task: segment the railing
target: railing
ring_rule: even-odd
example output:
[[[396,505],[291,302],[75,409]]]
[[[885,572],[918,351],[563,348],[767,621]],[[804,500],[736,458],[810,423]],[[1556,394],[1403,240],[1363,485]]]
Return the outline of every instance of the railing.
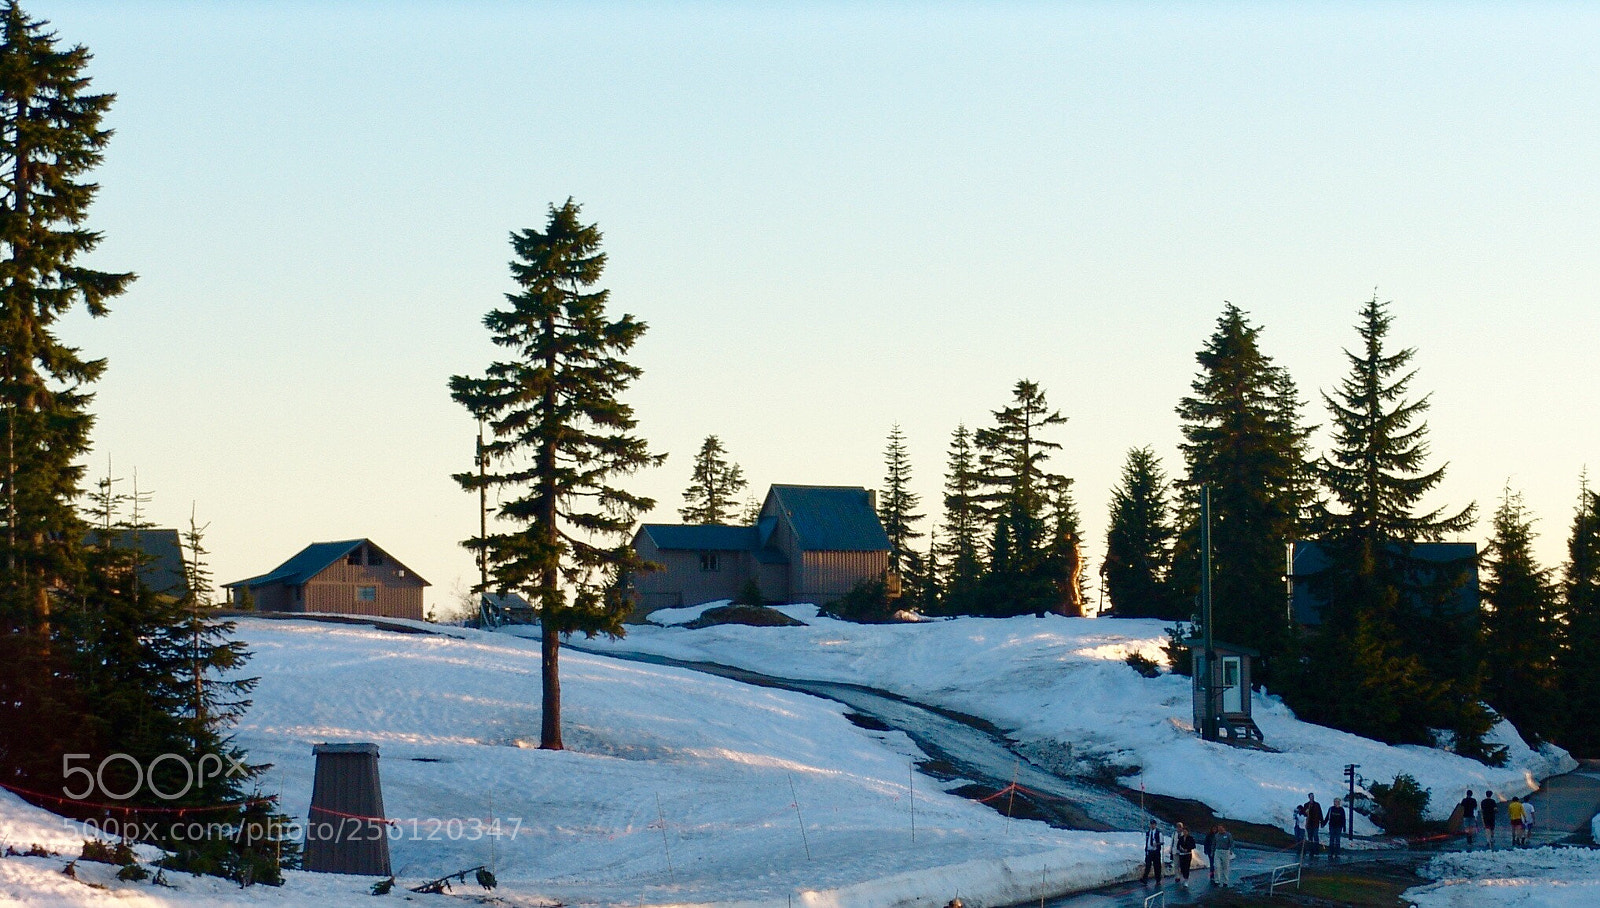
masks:
[[[1277,888],[1281,885],[1286,886],[1292,882],[1298,892],[1300,885],[1302,864],[1298,861],[1292,864],[1281,865],[1272,869],[1272,873],[1269,888],[1269,896],[1274,895]]]
[[[1144,903],[1144,908],[1165,908],[1166,904],[1166,894],[1165,890],[1161,890],[1145,898]]]

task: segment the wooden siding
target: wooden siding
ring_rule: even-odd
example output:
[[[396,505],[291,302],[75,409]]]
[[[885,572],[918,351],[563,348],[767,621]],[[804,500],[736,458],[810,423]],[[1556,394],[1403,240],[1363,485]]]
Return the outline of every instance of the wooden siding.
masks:
[[[637,576],[634,581],[635,590],[645,601],[666,602],[668,596],[676,596],[679,605],[688,606],[720,599],[730,599],[736,596],[751,574],[751,560],[748,553],[737,551],[718,551],[709,553],[719,556],[720,569],[716,571],[701,570],[700,551],[656,550],[647,558],[662,566],[661,570]]]
[[[888,553],[883,551],[807,551],[801,557],[801,580],[795,598],[824,605],[845,595],[860,581],[880,578],[888,569]]]

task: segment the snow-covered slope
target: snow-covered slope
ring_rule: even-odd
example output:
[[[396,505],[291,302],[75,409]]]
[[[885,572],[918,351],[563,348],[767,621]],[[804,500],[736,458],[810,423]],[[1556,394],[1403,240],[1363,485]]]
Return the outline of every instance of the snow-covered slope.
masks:
[[[693,630],[675,626],[637,626],[623,640],[582,642],[595,649],[646,652],[680,659],[718,662],[783,677],[863,684],[988,719],[1045,760],[1063,753],[1137,771],[1123,781],[1151,792],[1201,800],[1224,816],[1290,828],[1293,808],[1313,791],[1324,804],[1343,789],[1342,768],[1354,762],[1364,778],[1387,782],[1403,771],[1433,790],[1432,814],[1442,820],[1466,788],[1493,790],[1502,797],[1527,794],[1543,778],[1577,765],[1559,748],[1532,751],[1507,723],[1495,729],[1496,740],[1508,746],[1508,766],[1493,768],[1431,748],[1391,746],[1300,721],[1275,697],[1255,695],[1252,712],[1274,754],[1201,741],[1192,733],[1190,679],[1169,674],[1146,680],[1123,662],[1133,652],[1163,663],[1164,625],[1158,621],[1021,617],[1003,620],[970,618],[909,624],[859,625],[816,617],[812,606],[789,606],[782,610],[809,623],[808,627],[764,628],[729,625]],[[698,609],[672,612],[672,621],[691,621]]]
[[[302,819],[310,801],[314,743],[334,741],[377,742],[386,812],[397,824],[391,844],[394,868],[406,883],[492,861],[502,886],[495,894],[523,904],[612,905],[766,904],[815,906],[940,904],[959,894],[971,904],[1000,904],[1037,897],[1041,881],[1053,891],[1092,886],[1126,875],[1138,866],[1137,835],[1073,833],[1004,817],[917,779],[913,843],[909,772],[915,749],[905,736],[865,731],[848,722],[838,704],[668,668],[642,666],[568,651],[563,657],[565,752],[539,751],[538,645],[513,637],[458,630],[450,636],[405,635],[358,627],[294,621],[244,620],[238,632],[256,654],[248,670],[262,679],[237,737],[253,760],[276,764],[264,781]],[[176,880],[178,891],[114,883],[95,890],[59,874],[65,858],[0,859],[0,896],[33,905],[42,892],[59,904],[192,904],[231,900],[285,904],[374,904],[360,879],[296,873],[283,889],[232,890],[213,881]],[[50,815],[10,800],[11,842],[25,847],[33,833],[61,822]],[[482,835],[493,817],[507,836]],[[74,831],[53,846],[72,845]]]
[[[1518,906],[1522,908],[1592,908],[1600,903],[1600,851],[1583,848],[1544,848],[1528,850],[1449,853],[1433,859],[1422,872],[1438,882],[1406,891],[1403,896],[1419,908],[1477,908],[1481,906]]]

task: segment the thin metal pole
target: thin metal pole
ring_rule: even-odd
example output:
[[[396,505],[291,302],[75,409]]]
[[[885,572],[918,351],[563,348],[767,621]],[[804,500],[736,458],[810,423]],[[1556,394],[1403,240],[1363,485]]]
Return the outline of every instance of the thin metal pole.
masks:
[[[670,848],[668,842],[667,829],[664,817],[664,812],[658,792],[655,797],[658,805],[658,816],[662,832],[664,852],[669,873],[669,881],[675,882],[675,876],[670,856]]]
[[[805,827],[801,813],[797,795],[793,780],[792,773],[788,779],[793,799],[793,804],[795,808],[802,838],[808,860],[812,859]]]
[[[1217,735],[1216,729],[1215,676],[1216,672],[1213,627],[1211,531],[1210,527],[1211,491],[1209,485],[1201,488],[1201,533],[1202,567],[1201,581],[1202,615],[1205,655],[1205,675],[1203,679],[1204,704],[1202,737],[1206,740],[1215,740]]]
[[[486,466],[487,460],[484,436],[484,419],[480,416],[478,421],[477,456],[480,485],[480,540],[481,546],[478,553],[478,564],[480,571],[480,589],[486,592],[488,587],[487,556],[486,540],[487,534]]]
[[[915,767],[914,762],[910,767],[908,776],[909,780],[909,799],[910,805],[911,839],[912,843],[915,844],[916,838],[915,815],[915,791],[914,787]]]

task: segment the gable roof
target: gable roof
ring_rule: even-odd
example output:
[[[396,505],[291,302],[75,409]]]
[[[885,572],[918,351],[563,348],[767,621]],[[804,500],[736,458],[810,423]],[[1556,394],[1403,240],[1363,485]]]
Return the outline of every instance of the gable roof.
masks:
[[[228,588],[243,586],[253,588],[271,584],[295,586],[304,584],[358,547],[364,544],[381,552],[397,566],[410,570],[367,538],[351,540],[313,543],[269,573],[223,585]],[[432,585],[414,572],[409,573],[424,585]]]
[[[111,548],[138,550],[146,559],[138,568],[139,579],[143,587],[153,592],[182,598],[188,590],[184,559],[178,529],[147,528],[136,530],[123,528],[110,531]],[[86,533],[85,542],[91,545],[99,545],[103,535],[102,531],[95,529]]]
[[[718,525],[680,525],[644,524],[642,530],[660,550],[752,551],[760,547],[756,528]]]
[[[1408,555],[1413,563],[1411,586],[1403,594],[1403,603],[1412,608],[1426,608],[1425,592],[1444,596],[1438,604],[1445,614],[1459,616],[1475,615],[1481,604],[1476,542],[1424,542],[1407,545],[1398,542],[1386,545],[1390,553]],[[1321,624],[1321,612],[1327,605],[1327,593],[1311,579],[1331,567],[1332,560],[1322,543],[1314,541],[1290,542],[1290,609],[1295,622],[1308,625]],[[1450,584],[1448,589],[1426,589],[1437,584]]]
[[[872,504],[872,494],[860,487],[773,485],[769,492],[794,529],[801,549],[812,551],[887,551],[891,546]]]

